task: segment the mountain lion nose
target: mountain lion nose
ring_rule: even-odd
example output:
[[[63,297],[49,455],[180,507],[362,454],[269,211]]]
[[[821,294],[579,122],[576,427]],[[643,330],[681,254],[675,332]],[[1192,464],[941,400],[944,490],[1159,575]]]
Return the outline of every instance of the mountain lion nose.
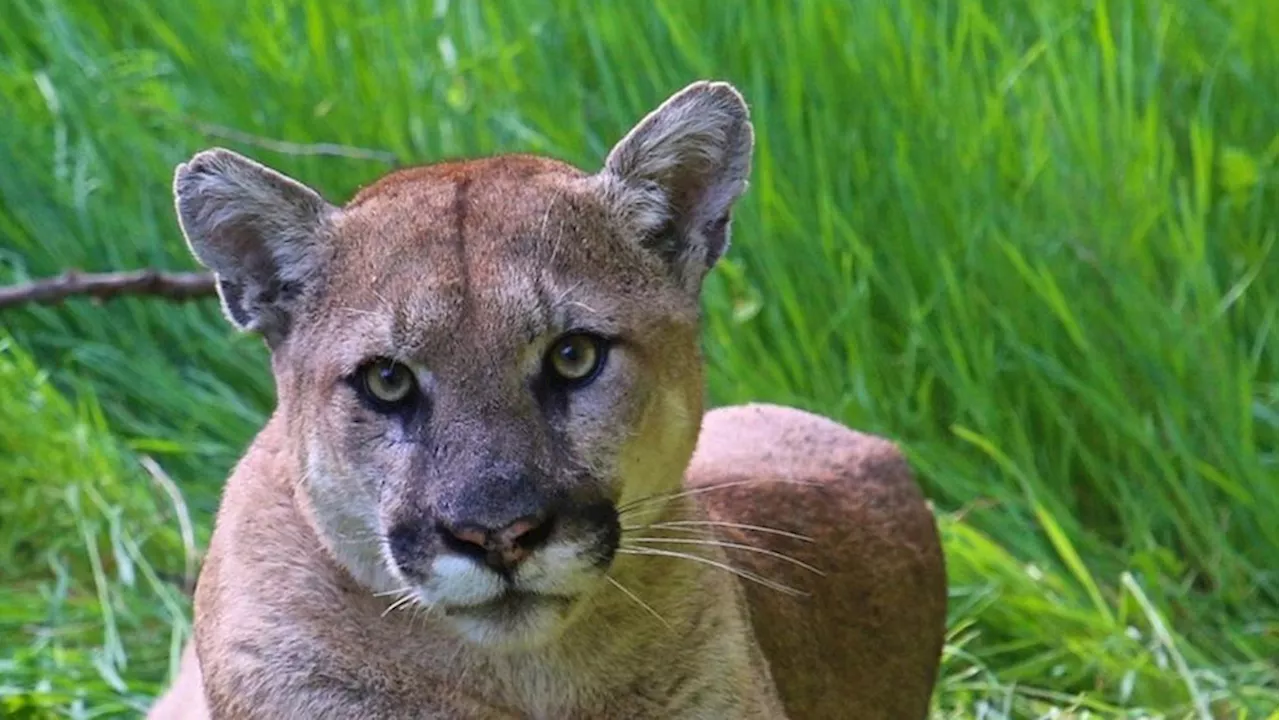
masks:
[[[547,541],[553,528],[554,517],[527,516],[496,529],[473,523],[460,523],[453,526],[439,525],[439,531],[446,545],[453,551],[481,560],[497,572],[505,574],[513,570],[534,551]]]

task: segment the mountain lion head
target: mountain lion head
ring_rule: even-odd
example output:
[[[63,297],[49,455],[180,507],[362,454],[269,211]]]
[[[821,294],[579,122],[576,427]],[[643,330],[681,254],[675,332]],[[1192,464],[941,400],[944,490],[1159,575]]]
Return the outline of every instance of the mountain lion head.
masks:
[[[731,208],[746,186],[753,140],[747,107],[731,85],[703,82],[682,90],[641,121],[592,173],[542,157],[512,155],[398,170],[365,188],[344,206],[332,205],[310,188],[226,149],[204,151],[177,167],[174,186],[179,220],[194,256],[214,273],[225,314],[238,328],[261,335],[269,345],[288,451],[301,469],[298,493],[309,521],[332,558],[372,592],[403,592],[474,643],[499,648],[536,646],[554,637],[604,583],[619,544],[619,506],[677,490],[694,446],[703,409],[698,336],[698,294],[703,278],[728,246]]]

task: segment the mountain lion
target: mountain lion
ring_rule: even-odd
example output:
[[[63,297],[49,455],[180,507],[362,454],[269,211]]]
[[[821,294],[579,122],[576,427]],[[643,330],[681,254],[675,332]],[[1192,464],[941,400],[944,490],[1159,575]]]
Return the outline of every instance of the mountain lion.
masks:
[[[798,410],[756,404],[704,412],[698,297],[703,279],[729,245],[731,208],[747,186],[754,135],[743,97],[728,83],[697,82],[668,99],[619,142],[596,173],[538,156],[510,155],[399,170],[383,177],[339,208],[302,184],[225,149],[203,151],[175,169],[176,212],[192,253],[215,274],[224,313],[234,325],[266,340],[278,394],[278,406],[227,482],[194,600],[195,631],[175,683],[150,711],[153,718],[535,718],[539,719],[682,718],[924,718],[941,656],[946,606],[944,566],[933,517],[895,445]]]

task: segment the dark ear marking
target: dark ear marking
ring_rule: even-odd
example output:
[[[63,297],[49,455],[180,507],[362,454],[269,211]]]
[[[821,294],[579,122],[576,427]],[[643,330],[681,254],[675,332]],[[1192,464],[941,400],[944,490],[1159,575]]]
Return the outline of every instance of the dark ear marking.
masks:
[[[732,206],[746,189],[755,138],[746,103],[736,89],[724,82],[696,82],[671,97],[634,127],[609,153],[604,169],[595,177],[612,212],[632,226],[646,245],[667,260],[685,285],[695,290],[707,272],[728,248]]]
[[[201,264],[214,272],[225,315],[238,329],[260,333],[273,345],[286,335],[301,299],[322,272],[329,255],[324,226],[335,209],[311,188],[229,150],[217,148],[201,152],[176,167],[173,188],[178,219],[191,252]]]

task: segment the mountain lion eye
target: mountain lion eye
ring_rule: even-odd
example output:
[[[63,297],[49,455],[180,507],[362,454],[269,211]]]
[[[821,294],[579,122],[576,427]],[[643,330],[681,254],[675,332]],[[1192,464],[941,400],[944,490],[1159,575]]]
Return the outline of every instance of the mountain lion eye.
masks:
[[[593,380],[603,365],[606,353],[606,348],[603,339],[593,335],[582,333],[565,335],[554,343],[547,357],[547,363],[550,373],[560,381],[574,385],[583,385]]]
[[[393,406],[405,401],[416,388],[416,382],[412,371],[405,366],[390,359],[380,359],[366,365],[361,372],[362,388],[366,396],[377,404],[383,406]]]

